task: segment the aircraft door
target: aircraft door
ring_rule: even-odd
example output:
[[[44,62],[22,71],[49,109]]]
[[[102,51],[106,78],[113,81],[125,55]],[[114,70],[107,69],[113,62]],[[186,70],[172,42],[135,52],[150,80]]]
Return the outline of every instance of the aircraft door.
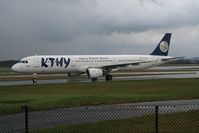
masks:
[[[33,68],[35,72],[40,72],[40,61],[38,57],[36,56],[33,60]]]

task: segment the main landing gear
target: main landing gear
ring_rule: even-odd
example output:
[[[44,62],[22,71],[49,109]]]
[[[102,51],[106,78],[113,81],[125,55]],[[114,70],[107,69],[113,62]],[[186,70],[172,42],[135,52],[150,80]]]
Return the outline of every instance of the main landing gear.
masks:
[[[112,81],[112,75],[106,75],[105,77],[106,81]]]

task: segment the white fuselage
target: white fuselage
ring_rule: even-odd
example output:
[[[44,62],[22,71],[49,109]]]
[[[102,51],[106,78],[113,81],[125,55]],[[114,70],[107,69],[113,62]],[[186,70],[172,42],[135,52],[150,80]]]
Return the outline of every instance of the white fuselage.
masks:
[[[165,33],[165,34],[154,50],[150,55],[74,55],[76,56],[69,55],[47,55],[31,56],[21,59],[17,64],[13,65],[12,69],[17,72],[32,73],[36,74],[37,73],[68,73],[69,76],[76,75],[80,75],[86,73],[89,78],[93,81],[94,81],[99,77],[105,76],[106,81],[112,80],[112,75],[109,74],[113,71],[126,70],[136,70],[149,68],[168,62],[169,60],[176,59],[174,58],[166,55],[168,55],[171,33]]]
[[[75,56],[67,55],[47,55],[43,56],[41,55],[37,55],[35,56],[31,56],[21,59],[19,63],[16,64],[11,68],[15,71],[27,73],[85,73],[87,69],[92,68],[102,68],[108,66],[113,66],[111,70],[111,71],[128,70],[136,70],[150,68],[167,62],[162,60],[167,59],[172,57],[169,56],[165,56],[143,55],[73,55]],[[120,66],[120,64],[127,64],[129,65],[124,65]]]

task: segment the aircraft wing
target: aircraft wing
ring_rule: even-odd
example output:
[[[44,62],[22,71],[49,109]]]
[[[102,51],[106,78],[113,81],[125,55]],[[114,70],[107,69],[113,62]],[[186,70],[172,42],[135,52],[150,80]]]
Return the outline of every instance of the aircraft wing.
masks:
[[[161,59],[161,61],[169,61],[181,59],[184,59],[184,57],[173,57],[171,58]]]
[[[136,66],[142,63],[146,63],[153,62],[155,61],[139,61],[141,62],[128,63],[120,64],[116,64],[112,65],[102,66],[102,68],[107,69],[113,69],[119,67],[125,67],[129,65]]]

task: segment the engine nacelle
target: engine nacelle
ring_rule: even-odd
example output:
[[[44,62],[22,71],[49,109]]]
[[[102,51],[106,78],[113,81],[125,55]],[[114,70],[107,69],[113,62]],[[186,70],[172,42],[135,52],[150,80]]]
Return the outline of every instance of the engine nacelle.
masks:
[[[87,71],[87,73],[88,77],[92,79],[97,78],[103,76],[103,70],[102,69],[94,68],[89,68]]]

